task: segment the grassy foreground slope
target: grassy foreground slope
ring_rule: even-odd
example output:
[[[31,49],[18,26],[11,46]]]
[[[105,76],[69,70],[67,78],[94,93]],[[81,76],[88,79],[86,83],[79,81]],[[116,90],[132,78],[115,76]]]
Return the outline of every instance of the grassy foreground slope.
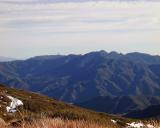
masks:
[[[159,121],[155,123],[155,120],[152,122],[144,120],[133,120],[125,118],[122,118],[118,116],[115,116],[102,113],[99,113],[64,103],[36,93],[30,93],[25,91],[9,88],[5,86],[0,84],[0,128],[54,128],[106,128],[134,128],[140,128],[139,126],[143,126],[141,128],[159,128]],[[14,112],[8,112],[6,108],[10,106],[14,107],[13,102],[16,102],[8,97],[12,97],[23,102],[23,105],[16,108]],[[153,124],[155,125],[150,125]]]
[[[35,120],[32,122],[23,122],[22,125],[17,126],[16,128],[117,128],[117,126],[106,125],[106,126],[101,125],[91,122],[79,120],[65,120],[58,118],[54,118],[56,119],[47,119]],[[4,124],[3,123],[1,124],[0,122],[0,128],[11,128],[9,127],[8,127]]]
[[[25,121],[31,122],[35,120],[38,120],[45,117],[46,118],[51,119],[60,118],[63,120],[79,120],[83,121],[92,122],[100,125],[104,125],[107,126],[107,125],[115,127],[111,119],[118,120],[119,120],[122,126],[128,120],[123,118],[105,114],[103,113],[99,113],[85,109],[80,108],[72,105],[61,102],[39,94],[26,92],[21,90],[13,89],[7,87],[3,85],[0,85],[0,95],[3,96],[1,95],[11,96],[17,98],[22,101],[24,105],[18,108],[18,110],[14,113],[9,113],[6,111],[6,107],[10,104],[11,101],[7,100],[3,101],[4,99],[0,101],[0,107],[1,105],[0,112],[0,118],[4,120],[5,122],[9,123]]]

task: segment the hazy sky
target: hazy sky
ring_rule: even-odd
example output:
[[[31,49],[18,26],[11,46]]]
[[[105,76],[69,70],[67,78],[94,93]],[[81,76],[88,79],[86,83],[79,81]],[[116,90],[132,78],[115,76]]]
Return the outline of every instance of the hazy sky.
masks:
[[[24,58],[37,55],[51,54],[55,54],[84,53],[97,50],[116,51],[124,53],[129,52],[144,52],[154,54],[160,54],[160,2],[155,2],[148,0],[150,2],[137,0],[137,2],[120,2],[114,1],[110,2],[103,0],[104,1],[97,0],[85,2],[76,2],[79,1],[86,1],[84,0],[0,0],[0,56],[7,56],[19,58]],[[56,1],[62,1],[60,2],[54,2]]]

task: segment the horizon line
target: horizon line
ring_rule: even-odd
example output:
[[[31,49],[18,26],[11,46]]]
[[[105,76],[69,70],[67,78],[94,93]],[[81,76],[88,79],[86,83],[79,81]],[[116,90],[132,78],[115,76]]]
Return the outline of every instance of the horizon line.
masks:
[[[119,52],[115,50],[111,51],[103,50],[95,50],[91,51],[82,53],[71,53],[73,52],[69,53],[65,53],[67,54],[62,53],[48,54],[42,54],[30,56],[26,57],[28,56],[24,57],[19,57],[5,56],[0,56],[1,57],[13,59],[18,60],[26,60],[32,58],[38,57],[49,56],[62,56],[77,55],[83,55],[96,52],[105,52],[109,54],[111,53],[115,53],[123,55],[132,54],[130,53],[135,53],[147,55],[154,56],[159,56],[160,58],[160,54],[156,53],[155,54],[151,53],[137,51],[129,52]]]

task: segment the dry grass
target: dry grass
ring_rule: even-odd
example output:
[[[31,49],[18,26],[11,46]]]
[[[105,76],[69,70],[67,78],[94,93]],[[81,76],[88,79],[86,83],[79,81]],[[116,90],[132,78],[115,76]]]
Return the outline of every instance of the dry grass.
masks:
[[[106,124],[108,125],[102,125],[100,122],[100,124],[93,122],[91,122],[83,120],[66,120],[59,118],[53,118],[55,119],[47,118],[42,118],[44,119],[35,120],[31,122],[25,122],[18,124],[17,122],[17,124],[13,126],[14,125],[6,126],[6,125],[4,121],[0,119],[0,128],[125,128],[128,126],[121,126],[117,124],[118,125],[111,123]],[[160,128],[160,121],[158,120],[149,120],[147,121],[142,121],[141,123],[145,124],[145,127],[143,128],[148,128],[147,125],[149,124],[153,126],[155,127],[153,128]]]
[[[108,125],[103,125],[93,122],[91,122],[83,120],[64,120],[60,118],[56,118],[54,119],[46,118],[48,119],[44,119],[36,120],[35,121],[28,123],[30,122],[26,122],[22,123],[22,125],[18,127],[13,127],[16,128],[124,128],[127,126],[122,126],[111,123],[106,124]],[[148,128],[147,125],[147,124],[149,124],[153,126],[155,127],[153,128],[160,128],[160,121],[158,120],[150,120],[148,121],[144,121],[144,123],[146,126],[143,128]]]
[[[6,124],[3,119],[0,118],[0,128],[6,128]]]
[[[147,120],[149,121],[144,121],[144,124],[148,125],[147,124],[153,125],[155,128],[160,128],[160,120]]]
[[[127,119],[122,118],[122,117],[110,115],[103,113],[99,113],[89,110],[78,107],[68,104],[49,98],[49,97],[34,93],[30,93],[23,91],[15,89],[7,88],[7,87],[0,84],[0,92],[3,91],[7,92],[7,94],[19,99],[24,103],[23,107],[18,108],[19,111],[15,112],[17,113],[6,113],[6,104],[0,111],[0,117],[4,119],[7,123],[17,120],[18,121],[24,121],[24,120],[28,121],[37,120],[45,117],[50,118],[61,118],[65,120],[85,120],[88,122],[92,122],[97,123],[104,125],[108,125],[109,122],[110,124],[110,120],[113,119],[122,120],[122,122],[127,121]],[[1,101],[0,104],[1,106]]]
[[[119,128],[119,127],[112,123],[111,122],[106,125],[103,125],[100,123],[91,122],[83,120],[66,120],[59,118],[53,118],[55,119],[49,118],[44,118],[36,120],[31,121],[31,122],[26,121],[19,123],[21,122],[17,123],[19,122],[15,122],[12,124],[6,124],[3,119],[0,118],[0,128]]]
[[[54,118],[56,119],[42,119],[34,121],[29,123],[27,122],[22,124],[21,126],[17,127],[18,128],[117,128],[117,127],[111,124],[108,126],[103,126],[95,123],[89,122],[82,120],[81,121],[75,120],[65,120],[58,118]]]
[[[8,88],[2,85],[0,85],[0,90],[3,91],[8,92],[8,94],[19,99],[23,101],[24,105],[22,108],[18,108],[17,112],[15,113],[6,113],[6,109],[3,110],[5,111],[0,111],[0,128],[125,128],[126,127],[126,123],[137,122],[138,120],[122,118],[122,117],[110,115],[102,113],[99,113],[85,109],[84,109],[74,106],[58,101],[49,98],[45,96],[33,93],[26,93],[28,92]],[[151,124],[158,127],[155,128],[160,128],[160,121],[154,121],[142,121],[146,124]],[[115,124],[110,120],[112,119],[118,122]],[[5,122],[8,124],[12,124],[12,127],[10,126],[6,126]],[[6,107],[5,105],[4,108]]]

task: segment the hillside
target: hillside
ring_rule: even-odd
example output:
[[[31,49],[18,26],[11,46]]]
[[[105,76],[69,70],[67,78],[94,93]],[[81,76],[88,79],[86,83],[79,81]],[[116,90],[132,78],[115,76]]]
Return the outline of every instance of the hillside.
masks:
[[[140,96],[121,96],[117,97],[105,96],[97,97],[81,103],[76,103],[76,105],[86,108],[101,112],[116,114],[120,114],[123,115],[129,113],[133,111],[139,111],[145,109],[150,106],[155,105],[156,105],[160,104],[160,97],[143,96],[139,95]]]
[[[129,95],[136,96],[134,95],[160,96],[160,77],[159,73],[160,67],[160,56],[152,56],[147,54],[137,53],[130,53],[125,55],[114,52],[108,53],[104,51],[94,52],[88,53],[84,55],[50,56],[41,56],[35,57],[22,61],[16,61],[10,62],[0,63],[0,82],[7,85],[11,87],[19,88],[41,93],[58,99],[63,101],[75,103],[76,102],[83,102],[94,98],[100,96],[114,96]]]
[[[129,120],[121,118],[122,117],[117,117],[101,113],[98,113],[77,107],[72,105],[66,104],[39,94],[26,92],[24,91],[9,88],[4,86],[5,85],[0,85],[0,98],[1,96],[0,103],[0,120],[1,118],[10,124],[15,124],[16,122],[27,121],[34,121],[38,119],[45,118],[45,119],[49,118],[51,119],[56,118],[60,118],[66,120],[84,120],[90,122],[96,123],[106,126],[104,125],[109,125],[115,127],[112,125],[114,125],[111,119],[118,120],[123,124],[127,121],[129,121]],[[18,101],[19,103],[22,102],[18,106]],[[12,97],[12,99],[9,98]],[[9,109],[6,108],[11,108]]]
[[[102,113],[99,113],[85,109],[81,108],[58,101],[39,94],[26,92],[25,91],[9,88],[3,85],[0,85],[0,127],[3,128],[12,128],[10,127],[18,128],[47,128],[45,127],[54,128],[88,128],[141,128],[139,127],[146,128],[155,128],[159,127],[159,122],[156,123],[155,120],[135,120],[131,119],[123,118],[119,116],[115,116]]]
[[[102,113],[99,113],[64,103],[36,93],[31,93],[24,91],[6,87],[7,86],[1,85],[0,86],[0,127],[3,128],[13,128],[11,127],[18,128],[44,128],[48,127],[59,128],[63,128],[64,126],[67,128],[73,128],[77,127],[82,128],[133,128],[131,127],[138,128],[139,128],[140,125],[142,128],[158,128],[155,126],[159,126],[159,122],[153,124],[153,121],[155,122],[155,120],[136,120],[131,119],[123,118],[119,116],[115,116]]]

